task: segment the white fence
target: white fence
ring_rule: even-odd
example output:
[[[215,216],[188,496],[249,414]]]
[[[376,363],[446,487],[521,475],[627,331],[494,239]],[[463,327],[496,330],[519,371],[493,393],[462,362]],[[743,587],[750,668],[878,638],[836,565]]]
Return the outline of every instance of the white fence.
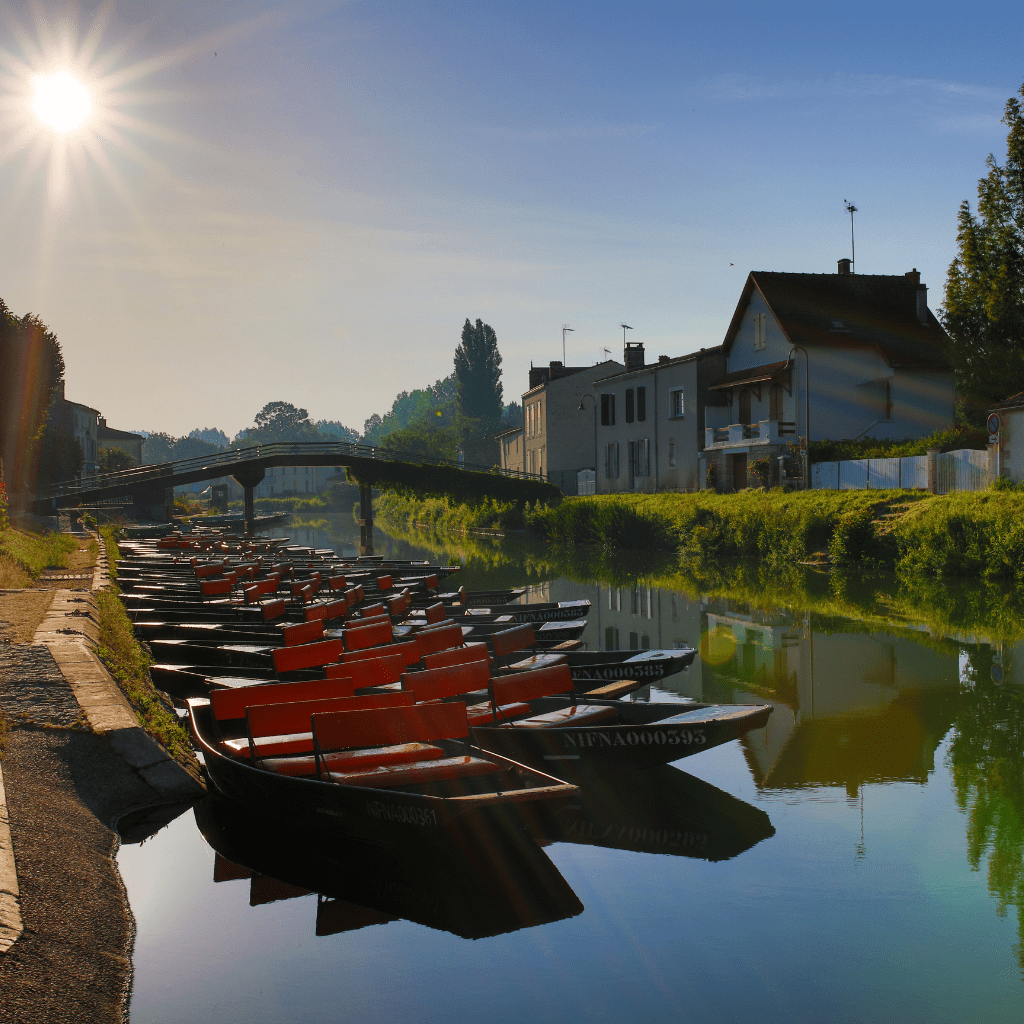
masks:
[[[928,456],[912,457],[854,460],[820,463],[811,466],[811,487],[817,489],[928,489]],[[937,493],[943,494],[953,490],[983,490],[993,481],[987,450],[960,450],[935,456]]]

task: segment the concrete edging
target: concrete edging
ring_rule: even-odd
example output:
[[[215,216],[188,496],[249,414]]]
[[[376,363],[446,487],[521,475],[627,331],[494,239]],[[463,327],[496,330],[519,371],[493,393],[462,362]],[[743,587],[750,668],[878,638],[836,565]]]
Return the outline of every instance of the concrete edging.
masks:
[[[2,770],[0,768],[0,954],[5,953],[22,934],[23,924],[20,910],[18,882],[4,788]]]

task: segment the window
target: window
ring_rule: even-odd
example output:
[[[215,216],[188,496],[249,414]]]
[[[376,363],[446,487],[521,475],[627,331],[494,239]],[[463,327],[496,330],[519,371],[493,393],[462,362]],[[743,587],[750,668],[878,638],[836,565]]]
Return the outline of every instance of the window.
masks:
[[[670,393],[670,418],[682,418],[684,415],[684,388],[673,389]]]
[[[646,418],[646,387],[638,387],[636,393],[636,417],[638,422],[644,422]]]
[[[607,445],[606,450],[606,479],[615,479],[619,476],[618,457],[618,444],[613,442]]]
[[[629,637],[629,650],[637,650],[639,649],[638,645],[639,641],[638,633],[634,632],[630,632]]]
[[[675,444],[674,439],[669,439],[668,444],[668,466],[673,469],[676,465]]]
[[[601,394],[601,425],[606,426],[615,425],[615,394]]]
[[[766,346],[766,316],[763,314],[757,314],[753,317],[754,325],[754,350],[763,350]]]
[[[648,476],[650,472],[649,457],[649,439],[641,439],[635,442],[635,457],[634,472],[635,476],[642,477]]]
[[[634,390],[631,388],[627,388],[625,394],[625,422],[630,423],[634,422]]]

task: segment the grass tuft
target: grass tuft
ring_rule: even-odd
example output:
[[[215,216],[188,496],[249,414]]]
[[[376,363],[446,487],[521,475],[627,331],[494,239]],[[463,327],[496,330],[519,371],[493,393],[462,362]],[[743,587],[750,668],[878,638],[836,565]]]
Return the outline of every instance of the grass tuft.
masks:
[[[43,534],[8,528],[0,536],[0,553],[32,576],[36,577],[46,568],[67,568],[71,554],[77,551],[79,542],[77,538],[69,534],[48,532]]]

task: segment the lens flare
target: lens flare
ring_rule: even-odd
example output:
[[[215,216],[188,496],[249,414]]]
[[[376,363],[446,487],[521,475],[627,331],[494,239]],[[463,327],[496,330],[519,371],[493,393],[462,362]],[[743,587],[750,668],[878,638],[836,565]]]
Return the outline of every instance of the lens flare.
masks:
[[[702,661],[709,665],[720,666],[731,660],[735,653],[737,645],[737,641],[734,633],[729,627],[717,626],[702,633],[700,641],[700,654]]]
[[[91,110],[92,102],[89,92],[82,83],[69,73],[63,71],[44,76],[38,76],[35,80],[36,94],[33,107],[38,117],[45,123],[60,133],[68,132],[82,123]]]

